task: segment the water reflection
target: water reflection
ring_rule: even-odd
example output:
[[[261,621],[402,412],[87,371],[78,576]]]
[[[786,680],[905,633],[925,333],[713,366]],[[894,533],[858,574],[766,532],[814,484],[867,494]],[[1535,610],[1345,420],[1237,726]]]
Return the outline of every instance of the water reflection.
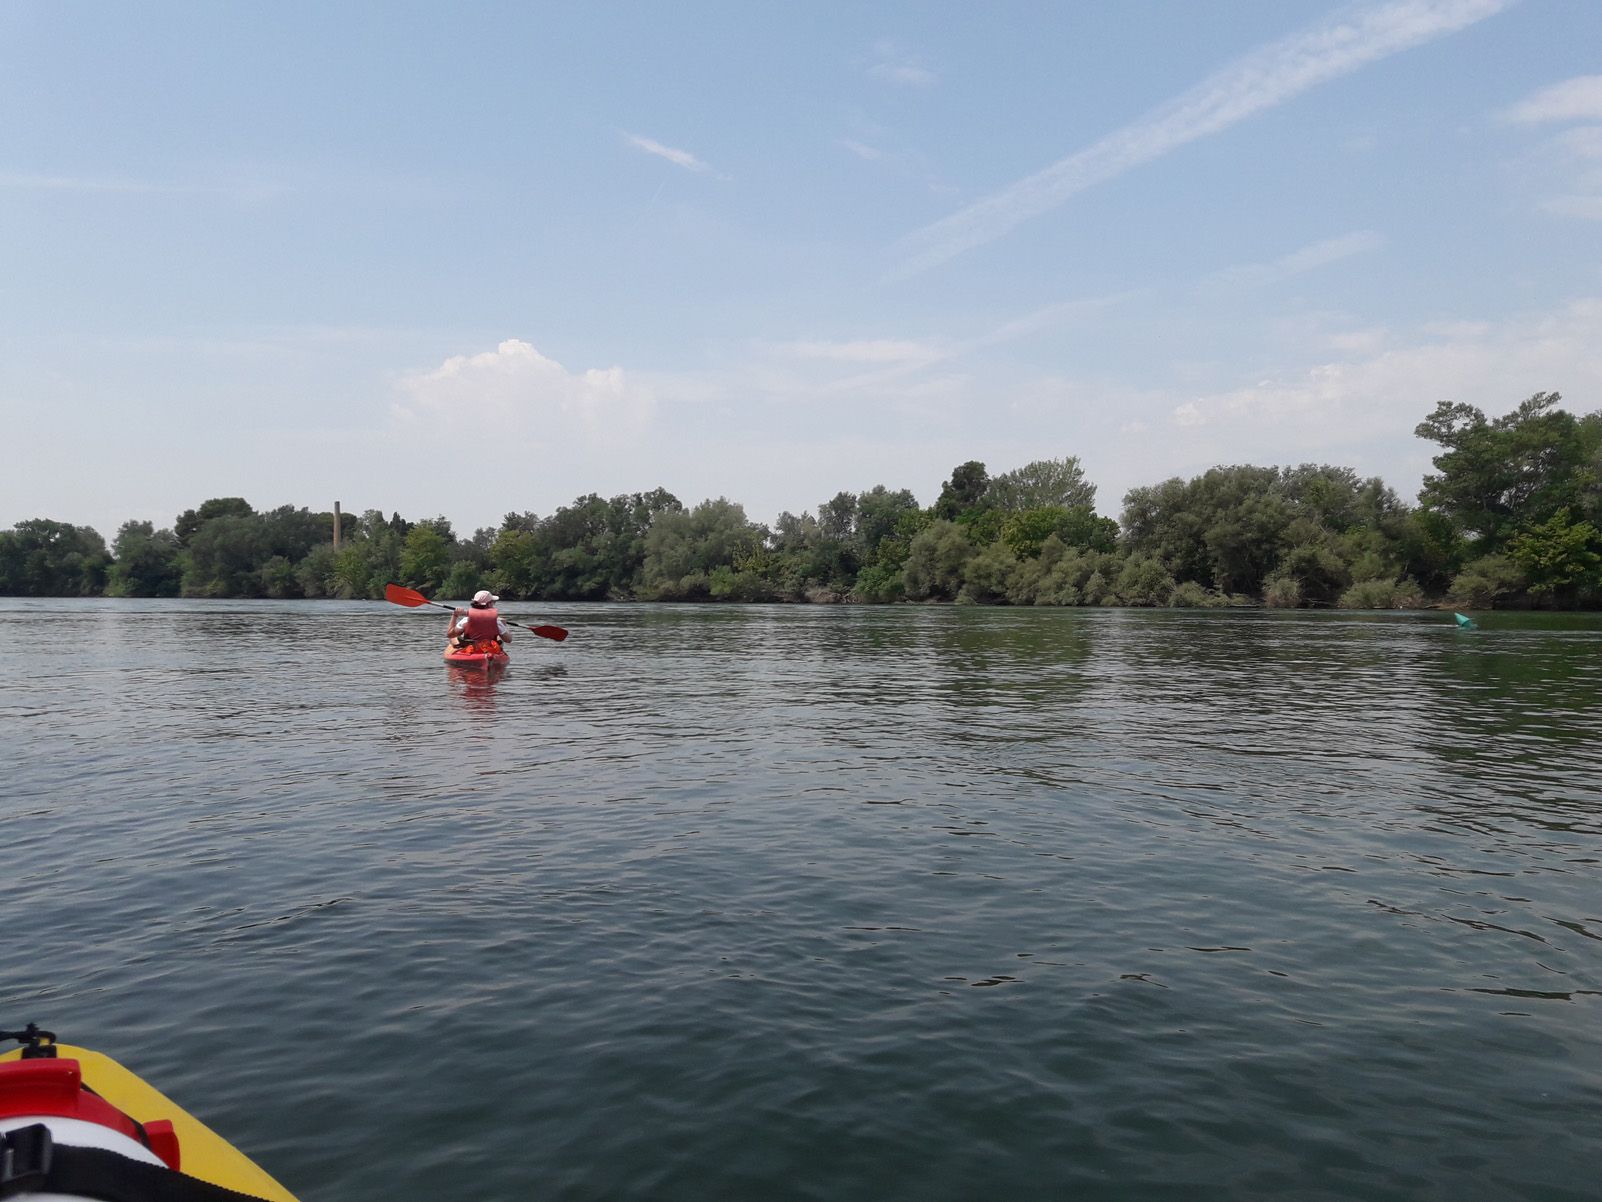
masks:
[[[468,709],[486,715],[493,714],[496,708],[496,691],[498,685],[508,672],[508,664],[492,664],[482,667],[445,663],[447,682],[451,692],[465,702]]]

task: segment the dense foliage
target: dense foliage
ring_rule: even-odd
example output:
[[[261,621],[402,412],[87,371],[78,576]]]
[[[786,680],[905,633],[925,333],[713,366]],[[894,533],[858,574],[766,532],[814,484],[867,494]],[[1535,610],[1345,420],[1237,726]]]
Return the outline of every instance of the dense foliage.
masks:
[[[1330,465],[1217,467],[1189,480],[1175,478],[1128,492],[1119,522],[1095,512],[1095,491],[1076,457],[1040,460],[993,477],[977,460],[960,463],[927,509],[907,489],[842,492],[807,513],[782,513],[771,527],[750,520],[741,505],[720,497],[688,508],[666,491],[583,497],[545,517],[509,512],[500,525],[460,538],[444,516],[413,521],[375,511],[343,516],[340,545],[332,544],[332,514],[287,506],[259,512],[241,497],[215,498],[177,516],[170,530],[133,520],[120,527],[110,552],[96,531],[38,518],[0,532],[0,595],[377,598],[392,579],[444,598],[462,598],[487,585],[507,598],[552,600],[947,601],[984,604],[1198,606],[1241,604],[1395,609],[1443,599],[1462,606],[1602,606],[1602,412],[1578,417],[1560,408],[1556,393],[1539,393],[1494,420],[1470,406],[1442,402],[1416,432],[1441,447],[1415,508],[1379,480]]]

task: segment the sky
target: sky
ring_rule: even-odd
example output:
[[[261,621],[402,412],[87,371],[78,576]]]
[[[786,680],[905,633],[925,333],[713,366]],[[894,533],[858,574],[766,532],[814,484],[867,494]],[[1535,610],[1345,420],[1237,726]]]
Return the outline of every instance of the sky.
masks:
[[[1112,517],[1129,489],[1231,463],[1347,465],[1413,499],[1436,448],[1411,433],[1442,399],[1502,414],[1536,391],[1560,391],[1574,413],[1602,410],[1602,5],[1592,0],[1154,0],[958,3],[337,3],[279,0],[271,5],[4,0],[0,14],[0,529],[35,516],[94,526],[109,540],[127,519],[164,525],[207,498],[450,518],[462,534],[518,511],[545,515],[580,496],[667,489],[687,504],[724,495],[762,522],[881,484],[931,503],[956,464],[977,458],[995,475],[1038,459],[1077,455]]]

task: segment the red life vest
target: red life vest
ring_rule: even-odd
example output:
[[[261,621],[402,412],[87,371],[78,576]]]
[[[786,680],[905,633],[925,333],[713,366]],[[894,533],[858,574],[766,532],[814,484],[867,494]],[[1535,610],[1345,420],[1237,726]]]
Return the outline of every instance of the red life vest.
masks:
[[[499,639],[500,635],[498,612],[493,608],[475,608],[468,609],[462,632],[471,641]]]

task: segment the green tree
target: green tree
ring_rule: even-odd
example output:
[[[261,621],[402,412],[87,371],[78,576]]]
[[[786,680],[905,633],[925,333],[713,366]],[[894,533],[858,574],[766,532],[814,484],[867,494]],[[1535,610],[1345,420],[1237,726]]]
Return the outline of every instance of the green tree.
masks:
[[[864,568],[858,575],[850,595],[852,600],[864,603],[893,603],[905,598],[905,587],[901,568],[897,565],[876,563]]]
[[[985,495],[990,502],[998,508],[1013,512],[1049,507],[1093,509],[1097,487],[1086,479],[1078,457],[1073,456],[1060,459],[1041,459],[991,479]]]
[[[977,552],[975,546],[954,522],[938,518],[912,538],[903,570],[903,580],[906,596],[914,600],[933,599],[953,600],[964,583],[964,570],[968,562]]]
[[[768,577],[773,595],[786,599],[835,599],[850,592],[862,564],[862,553],[853,529],[857,518],[856,498],[850,493],[841,493],[820,508],[821,520],[806,512],[799,517],[789,512],[782,513],[769,537],[769,552],[759,569]]]
[[[272,554],[269,528],[252,513],[248,515],[226,514],[209,518],[191,533],[185,550],[181,591],[184,596],[225,598],[259,596],[261,591],[260,567]]]
[[[1119,597],[1127,606],[1163,606],[1168,604],[1176,589],[1175,581],[1160,561],[1151,557],[1135,557],[1126,561],[1116,579],[1114,587]]]
[[[1116,555],[1066,546],[1053,537],[1043,546],[1040,562],[1049,566],[1040,584],[1034,603],[1067,606],[1113,604],[1118,600],[1114,582],[1122,574],[1123,561]]]
[[[457,559],[451,563],[449,572],[440,590],[442,597],[463,600],[470,597],[485,585],[485,576],[482,569],[469,560]]]
[[[399,579],[404,536],[400,534],[375,510],[377,521],[363,521],[364,536],[342,545],[338,553],[334,555],[332,579],[333,595],[348,598],[381,598],[387,582]]]
[[[1318,541],[1310,541],[1294,547],[1281,558],[1273,573],[1273,579],[1280,581],[1291,580],[1295,582],[1295,603],[1302,605],[1333,605],[1353,581],[1347,565],[1328,544]]]
[[[336,572],[336,553],[331,543],[314,547],[295,567],[295,578],[302,596],[309,598],[331,597],[339,595],[339,584]]]
[[[1212,518],[1203,535],[1207,550],[1211,579],[1207,583],[1226,592],[1257,593],[1286,546],[1286,531],[1295,513],[1278,487],[1275,469],[1246,468],[1213,469],[1203,476],[1200,499]]]
[[[828,501],[819,506],[817,519],[820,531],[824,538],[844,543],[852,537],[857,514],[857,497],[853,493],[841,491]]]
[[[1046,539],[1057,533],[1068,516],[1068,510],[1060,506],[1045,506],[1008,513],[1002,528],[1000,539],[1020,560],[1037,558]]]
[[[302,560],[314,547],[331,542],[332,534],[331,514],[315,514],[303,507],[284,506],[256,515],[265,529],[266,543],[269,553],[294,561]]]
[[[1213,586],[1213,568],[1204,534],[1209,516],[1192,497],[1200,478],[1187,482],[1174,476],[1155,485],[1134,488],[1125,495],[1122,516],[1122,525],[1125,547],[1131,555],[1145,554],[1156,558],[1179,580],[1197,581],[1207,587]]]
[[[1446,515],[1427,509],[1407,510],[1385,527],[1396,563],[1396,571],[1403,576],[1417,581],[1419,587],[1429,596],[1442,596],[1463,563],[1467,547],[1455,524]]]
[[[1449,597],[1469,608],[1490,609],[1505,601],[1515,599],[1524,592],[1527,582],[1521,570],[1511,557],[1501,554],[1491,554],[1472,560],[1454,578],[1449,589]]]
[[[449,574],[451,567],[451,552],[454,540],[441,531],[437,525],[427,522],[419,522],[410,528],[403,540],[399,566],[400,577],[410,586],[430,595],[438,592]]]
[[[501,530],[490,550],[490,557],[495,583],[492,591],[511,598],[533,598],[541,595],[541,586],[545,577],[544,566],[547,555],[536,532],[508,525]]]
[[[19,521],[10,531],[0,531],[0,594],[30,596],[96,596],[104,590],[110,561],[103,538],[91,528],[45,519]]]
[[[748,520],[743,507],[724,498],[704,501],[689,511],[665,510],[656,514],[645,540],[643,586],[647,595],[662,599],[703,599],[711,595],[711,573],[718,567],[736,568],[737,561],[745,560],[763,548],[767,540],[767,529]]]
[[[989,485],[989,478],[984,464],[978,461],[967,461],[954,469],[952,475],[946,482],[933,508],[933,516],[952,522],[964,512],[978,507],[984,498]]]
[[[299,597],[303,595],[294,565],[283,555],[274,555],[267,559],[258,570],[261,595],[276,599]]]
[[[871,563],[880,560],[882,546],[888,540],[896,538],[901,520],[921,514],[913,493],[905,489],[892,491],[880,484],[858,496],[853,535],[860,556],[864,562]],[[901,549],[904,556],[904,542]]]
[[[1557,392],[1537,392],[1504,416],[1489,421],[1483,412],[1468,404],[1441,402],[1415,432],[1445,449],[1432,460],[1438,473],[1426,476],[1420,498],[1425,507],[1449,517],[1485,553],[1503,549],[1520,528],[1542,524],[1562,509],[1585,511],[1595,482],[1588,454],[1591,435],[1589,424],[1558,408],[1561,398]]]
[[[173,529],[180,545],[187,547],[194,534],[209,520],[220,517],[251,517],[255,512],[251,505],[240,497],[223,497],[208,500],[195,509],[186,510],[176,518]]]
[[[150,521],[127,521],[120,527],[113,545],[114,560],[108,571],[107,593],[114,596],[135,597],[168,597],[178,595],[182,573],[179,542],[171,530],[156,531]]]
[[[528,533],[536,533],[540,528],[541,522],[538,516],[532,511],[525,511],[521,513],[508,512],[504,517],[500,527],[500,531],[520,531]]]
[[[992,604],[1007,601],[1019,563],[1011,549],[1001,542],[995,542],[979,551],[967,560],[962,569],[962,584],[957,600],[981,604]]]
[[[1413,525],[1409,512],[1379,479],[1361,479],[1348,468],[1308,464],[1286,469],[1241,465],[1214,468],[1189,481],[1172,479],[1155,486],[1133,490],[1125,497],[1123,544],[1131,556],[1154,556],[1181,583],[1194,582],[1207,591],[1254,595],[1265,590],[1270,579],[1281,581],[1274,592],[1278,603],[1324,603],[1334,600],[1350,581],[1352,564],[1362,560],[1367,571],[1420,570],[1443,552],[1426,537],[1432,531]],[[1414,536],[1410,548],[1401,545],[1406,534]],[[1295,563],[1281,562],[1294,551]]]
[[[660,488],[648,493],[621,494],[605,500],[593,493],[577,499],[572,505],[559,508],[551,517],[535,526],[541,567],[538,595],[560,599],[589,600],[632,597],[642,584],[648,534],[658,514],[682,514],[683,508],[675,496]]]
[[[1321,529],[1338,534],[1358,527],[1376,528],[1384,521],[1403,512],[1405,508],[1392,490],[1377,478],[1362,479],[1350,468],[1316,464],[1302,464],[1297,467],[1284,469],[1280,474],[1279,489],[1297,516],[1313,522]]]
[[[1563,508],[1543,523],[1531,527],[1512,538],[1509,549],[1511,557],[1524,574],[1529,592],[1544,599],[1573,598],[1582,593],[1595,594],[1602,591],[1602,556],[1596,548],[1602,547],[1602,536],[1590,522],[1573,520],[1568,508]]]
[[[1067,546],[1076,546],[1111,553],[1117,547],[1118,525],[1112,519],[1099,517],[1087,505],[1068,508],[1060,506],[1047,506],[1008,513],[1001,526],[1000,537],[1020,559],[1036,558],[1047,537],[1055,535]]]

